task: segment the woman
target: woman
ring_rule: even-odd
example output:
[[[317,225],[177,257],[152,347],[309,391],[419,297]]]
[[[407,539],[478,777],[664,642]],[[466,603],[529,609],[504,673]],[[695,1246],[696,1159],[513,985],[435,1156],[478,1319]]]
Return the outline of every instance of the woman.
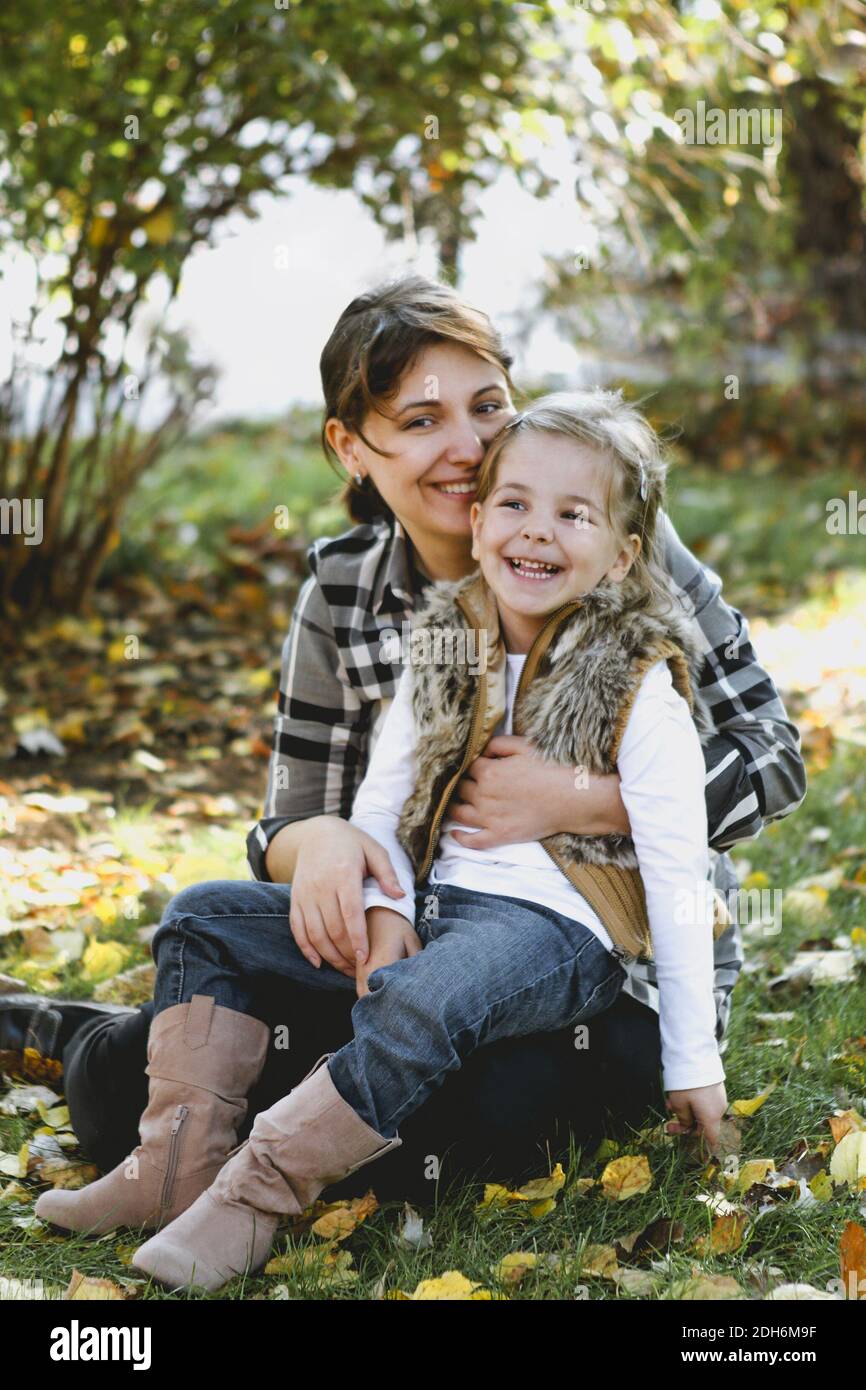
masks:
[[[450,288],[413,276],[358,297],[342,314],[322,354],[326,448],[350,477],[342,493],[355,526],[337,538],[316,541],[307,551],[312,573],[300,591],[285,647],[265,812],[247,840],[254,883],[206,884],[186,889],[169,903],[163,922],[191,914],[220,918],[225,951],[246,970],[259,996],[258,1018],[291,1022],[288,1050],[271,1049],[237,1137],[243,1138],[255,1116],[301,1080],[317,1055],[351,1038],[355,960],[367,955],[361,885],[367,875],[399,897],[392,866],[378,844],[346,821],[400,673],[394,642],[430,582],[470,573],[472,483],[489,440],[512,412],[510,358],[485,316],[473,310]],[[574,1049],[572,1031],[501,1041],[479,1049],[402,1128],[403,1145],[377,1164],[376,1192],[421,1200],[432,1195],[428,1157],[447,1181],[471,1171],[518,1181],[566,1152],[570,1126],[578,1143],[595,1142],[609,1117],[621,1127],[642,1122],[650,1105],[661,1105],[657,992],[652,967],[637,965],[621,998],[594,1026],[592,1052]],[[738,881],[724,849],[796,808],[806,792],[798,736],[769,677],[757,663],[742,616],[722,602],[718,577],[702,568],[663,518],[666,568],[701,628],[706,656],[702,689],[718,731],[704,749],[713,880],[725,892]],[[539,761],[523,738],[494,738],[458,784],[447,813],[477,831],[464,840],[485,849],[566,831],[582,835],[629,831],[616,776],[583,779]],[[63,1054],[71,1119],[86,1151],[104,1168],[130,1152],[148,1092],[144,1069],[150,1014],[148,1006],[131,1014],[93,1018],[75,1030]],[[256,921],[262,914],[282,916],[308,960],[328,960],[343,976],[346,988],[288,993],[256,953]],[[742,956],[736,922],[715,944],[715,991],[720,1042]],[[366,1189],[364,1172],[329,1190],[332,1197]],[[604,1092],[612,1109],[606,1117],[598,1097]]]

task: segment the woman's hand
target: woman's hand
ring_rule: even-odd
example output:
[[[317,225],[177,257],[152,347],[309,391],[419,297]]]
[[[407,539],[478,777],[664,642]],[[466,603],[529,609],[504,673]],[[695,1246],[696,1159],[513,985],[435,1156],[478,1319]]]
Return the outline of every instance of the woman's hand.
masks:
[[[358,963],[356,974],[356,992],[359,999],[368,993],[367,978],[372,971],[401,959],[417,954],[423,948],[423,944],[406,917],[399,913],[383,907],[371,907],[367,913],[367,924],[370,942],[370,954],[365,964]]]
[[[367,926],[363,905],[362,882],[368,875],[376,878],[382,891],[396,898],[404,897],[387,851],[370,835],[338,817],[324,816],[311,819],[298,853],[291,889],[290,924],[295,941],[307,959],[318,968],[322,957],[348,977],[355,978],[357,966],[368,958]]]
[[[629,833],[630,825],[619,791],[619,774],[597,775],[582,769],[559,765],[541,757],[530,740],[522,736],[498,735],[489,740],[484,752],[474,760],[455,789],[445,814],[468,827],[481,827],[468,833],[458,830],[452,831],[459,844],[472,848],[487,849],[506,844],[536,841],[561,832],[589,835]]]
[[[677,1119],[666,1124],[667,1132],[673,1134],[688,1133],[696,1124],[711,1152],[718,1146],[720,1122],[726,1111],[728,1103],[724,1084],[720,1082],[709,1086],[668,1092],[666,1096],[666,1108],[674,1112]]]

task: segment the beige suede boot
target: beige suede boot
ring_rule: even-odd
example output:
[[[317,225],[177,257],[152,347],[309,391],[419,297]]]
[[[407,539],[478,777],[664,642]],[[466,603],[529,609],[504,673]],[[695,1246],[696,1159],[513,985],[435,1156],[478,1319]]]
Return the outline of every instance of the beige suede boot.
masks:
[[[281,1216],[301,1214],[327,1187],[402,1144],[399,1135],[387,1140],[366,1124],[339,1094],[324,1063],[334,1054],[328,1053],[318,1060],[311,1072],[284,1098],[257,1116],[248,1141],[236,1150],[209,1189],[174,1222],[145,1243],[133,1256],[132,1265],[171,1288],[196,1285],[215,1292],[237,1274],[257,1272],[266,1263]]]
[[[35,1208],[39,1218],[69,1230],[100,1234],[119,1226],[154,1229],[175,1219],[211,1184],[237,1143],[237,1131],[247,1111],[247,1094],[264,1069],[271,1029],[262,1021],[219,1005],[209,996],[195,995],[191,1001],[160,1011],[152,1021],[148,1043],[149,1100],[139,1125],[141,1144],[108,1174],[81,1190],[50,1190],[40,1197]]]

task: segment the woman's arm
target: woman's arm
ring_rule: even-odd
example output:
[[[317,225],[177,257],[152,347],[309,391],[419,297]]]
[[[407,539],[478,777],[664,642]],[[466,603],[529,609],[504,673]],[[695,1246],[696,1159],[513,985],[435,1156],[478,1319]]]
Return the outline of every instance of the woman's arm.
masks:
[[[349,682],[341,662],[328,605],[315,573],[301,587],[283,648],[277,712],[274,719],[272,751],[263,814],[247,836],[247,856],[253,878],[265,881],[292,882],[299,849],[318,817],[348,821],[357,787],[363,774],[369,713]]]
[[[787,816],[802,803],[807,789],[799,729],[790,720],[770,675],[760,664],[752,646],[745,617],[723,600],[721,579],[686,548],[666,514],[659,515],[667,569],[704,635],[705,653],[700,689],[716,728],[716,735],[703,746],[706,800],[710,846],[720,852],[741,841],[755,838],[767,823]]]

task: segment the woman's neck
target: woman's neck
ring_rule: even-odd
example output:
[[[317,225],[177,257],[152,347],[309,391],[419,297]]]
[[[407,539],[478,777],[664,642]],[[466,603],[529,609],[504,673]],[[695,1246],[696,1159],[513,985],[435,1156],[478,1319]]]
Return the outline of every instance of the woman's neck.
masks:
[[[404,528],[411,542],[415,566],[432,580],[457,580],[471,573],[478,566],[471,554],[471,536],[432,538],[426,535],[413,535],[411,529],[404,524]]]

